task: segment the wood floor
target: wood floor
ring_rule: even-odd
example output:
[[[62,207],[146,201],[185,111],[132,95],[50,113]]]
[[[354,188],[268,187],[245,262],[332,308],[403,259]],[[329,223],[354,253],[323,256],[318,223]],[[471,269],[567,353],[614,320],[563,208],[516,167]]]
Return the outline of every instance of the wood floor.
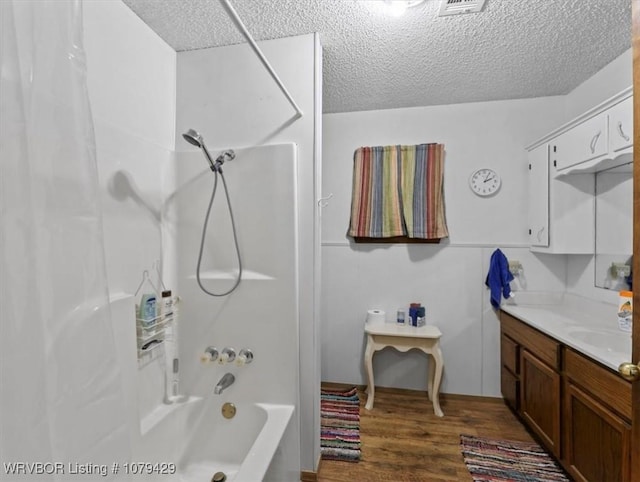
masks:
[[[446,481],[472,481],[460,453],[459,434],[464,434],[523,441],[533,441],[529,433],[500,399],[442,395],[440,401],[445,417],[440,419],[434,415],[432,406],[424,392],[376,387],[375,406],[370,412],[364,408],[367,394],[359,387],[360,407],[360,430],[362,456],[360,462],[356,463],[322,460],[317,480],[321,482],[342,482],[407,481],[433,482]],[[324,388],[337,385],[323,384]]]

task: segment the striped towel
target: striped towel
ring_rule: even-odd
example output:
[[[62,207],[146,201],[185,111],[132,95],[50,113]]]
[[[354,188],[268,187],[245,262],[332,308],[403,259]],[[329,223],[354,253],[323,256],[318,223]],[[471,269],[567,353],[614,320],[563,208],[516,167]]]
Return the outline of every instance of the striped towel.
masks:
[[[406,236],[411,238],[438,239],[448,236],[445,214],[443,185],[444,171],[444,144],[423,144],[412,146],[391,146],[361,147],[354,152],[354,168],[351,219],[348,235],[354,237],[381,238],[400,236]]]

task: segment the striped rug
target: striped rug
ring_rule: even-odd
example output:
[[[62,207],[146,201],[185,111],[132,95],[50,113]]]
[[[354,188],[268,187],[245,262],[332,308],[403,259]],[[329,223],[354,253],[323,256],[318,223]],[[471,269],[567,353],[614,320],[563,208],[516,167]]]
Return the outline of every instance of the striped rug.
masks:
[[[321,389],[321,453],[323,459],[358,462],[361,456],[359,427],[360,423],[359,410],[359,401],[357,389],[354,387],[345,391]]]
[[[515,481],[542,482],[571,481],[551,456],[546,453],[538,444],[533,443],[491,439],[466,435],[461,435],[461,448],[465,463],[475,482],[500,482]]]

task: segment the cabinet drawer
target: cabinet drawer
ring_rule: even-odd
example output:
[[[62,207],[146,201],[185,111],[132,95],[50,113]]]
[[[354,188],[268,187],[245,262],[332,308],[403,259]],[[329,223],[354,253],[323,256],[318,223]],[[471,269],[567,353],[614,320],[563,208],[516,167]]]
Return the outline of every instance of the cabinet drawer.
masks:
[[[631,383],[626,381],[616,374],[579,354],[570,348],[565,348],[565,375],[577,384],[589,392],[596,394],[600,400],[614,410],[620,415],[628,420],[631,420]]]
[[[633,143],[633,97],[630,97],[609,109],[610,148],[611,152],[616,152],[631,146]]]
[[[503,333],[501,336],[501,357],[502,365],[510,370],[514,374],[519,374],[519,355],[518,346],[516,342],[515,342]]]
[[[541,360],[548,364],[553,369],[559,370],[559,362],[560,344],[555,340],[506,313],[502,310],[500,316],[503,333],[513,340],[533,353]]]
[[[501,391],[505,400],[515,411],[519,411],[519,396],[520,382],[512,373],[503,366],[501,369]]]

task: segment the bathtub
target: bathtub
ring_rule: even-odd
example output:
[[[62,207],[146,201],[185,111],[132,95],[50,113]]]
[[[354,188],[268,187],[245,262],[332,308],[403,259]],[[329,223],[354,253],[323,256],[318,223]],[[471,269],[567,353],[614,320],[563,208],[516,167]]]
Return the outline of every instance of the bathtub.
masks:
[[[146,476],[147,480],[158,480],[174,482],[193,482],[210,481],[215,473],[222,472],[227,476],[227,481],[248,482],[257,482],[263,479],[294,411],[294,406],[259,403],[239,403],[216,396],[205,398],[191,397],[182,402],[160,406],[141,421],[141,439],[134,461],[158,463],[156,467],[149,465],[140,470],[140,476]],[[230,419],[223,418],[222,406],[225,401],[231,401],[236,407],[236,415]],[[175,473],[161,473],[174,471],[173,466],[167,464],[175,464]],[[150,469],[152,473],[143,473]]]

